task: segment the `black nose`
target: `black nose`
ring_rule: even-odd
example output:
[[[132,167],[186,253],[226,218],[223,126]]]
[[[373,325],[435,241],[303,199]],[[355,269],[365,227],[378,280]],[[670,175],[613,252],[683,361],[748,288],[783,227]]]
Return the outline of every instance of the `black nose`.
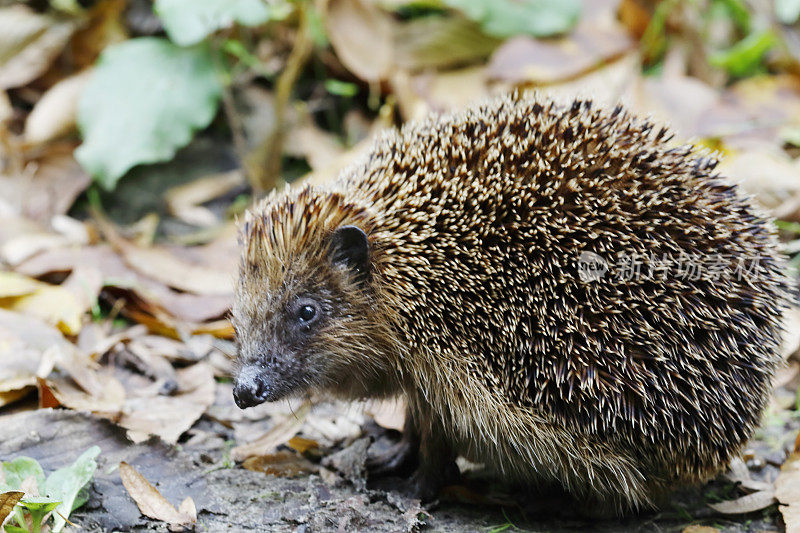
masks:
[[[233,392],[234,400],[237,406],[242,409],[255,406],[265,402],[268,395],[268,388],[266,382],[261,376],[255,375],[240,375],[235,384]]]

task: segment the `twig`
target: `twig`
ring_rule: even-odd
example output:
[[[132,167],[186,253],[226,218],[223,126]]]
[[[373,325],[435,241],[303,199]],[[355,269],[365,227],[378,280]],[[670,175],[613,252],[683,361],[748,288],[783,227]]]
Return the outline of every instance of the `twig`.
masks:
[[[272,133],[250,153],[246,161],[247,172],[256,193],[262,193],[271,189],[277,184],[281,171],[281,162],[286,131],[286,120],[287,108],[290,102],[293,89],[301,73],[311,54],[313,48],[306,2],[296,3],[299,21],[297,37],[287,62],[286,66],[276,82],[276,87],[274,105],[275,124]]]

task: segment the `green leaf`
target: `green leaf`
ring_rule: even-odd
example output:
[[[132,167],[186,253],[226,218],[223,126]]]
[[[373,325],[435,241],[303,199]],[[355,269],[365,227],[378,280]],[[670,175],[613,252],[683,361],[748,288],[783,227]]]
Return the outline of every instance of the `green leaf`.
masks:
[[[484,32],[495,37],[505,38],[521,34],[531,35],[537,37],[546,37],[564,33],[572,28],[578,21],[581,9],[581,0],[444,0],[447,5],[460,11],[468,18],[480,23]]]
[[[93,75],[83,93],[79,104],[78,121],[84,141],[74,154],[83,167],[106,189],[112,189],[120,177],[137,164],[170,160],[178,149],[189,143],[195,130],[206,127],[216,114],[222,89],[208,47],[179,48],[163,38],[138,38],[108,47],[101,57]]]
[[[800,0],[775,0],[775,13],[778,19],[784,24],[790,25],[796,23],[800,17]]]
[[[41,529],[42,521],[46,515],[58,507],[61,502],[47,497],[30,497],[24,498],[18,504],[27,509],[32,519],[32,533],[38,533]]]
[[[358,87],[356,84],[336,79],[331,78],[325,80],[324,85],[328,92],[333,95],[345,97],[352,97],[358,94]]]
[[[23,482],[27,479],[31,477],[35,478],[39,491],[44,486],[45,480],[43,469],[36,460],[28,457],[21,456],[14,459],[14,460],[2,463],[3,473],[5,480],[5,485],[2,490],[18,490]]]
[[[28,529],[21,527],[13,525],[8,524],[4,526],[5,533],[29,533]]]
[[[81,491],[91,480],[97,467],[96,458],[100,452],[99,446],[94,446],[82,454],[72,465],[59,469],[48,476],[45,485],[45,493],[50,497],[63,502],[58,507],[58,513],[54,517],[53,533],[59,532],[65,526],[65,520],[59,514],[67,517],[78,506],[74,504],[79,497]],[[82,503],[86,501],[84,496]]]
[[[712,65],[723,68],[734,76],[740,77],[754,74],[761,66],[765,54],[777,44],[778,40],[769,29],[758,33],[752,33],[728,49],[712,55],[708,60]]]
[[[291,11],[291,6],[286,2],[268,2],[264,0],[156,0],[155,11],[160,18],[169,37],[174,43],[184,46],[196,44],[219,29],[231,27],[236,23],[246,26],[258,26],[272,20],[284,19]]]

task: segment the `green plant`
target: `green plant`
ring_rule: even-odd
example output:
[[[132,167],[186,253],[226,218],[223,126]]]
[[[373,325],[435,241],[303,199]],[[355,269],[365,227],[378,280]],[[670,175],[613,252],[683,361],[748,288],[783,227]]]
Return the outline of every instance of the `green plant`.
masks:
[[[88,499],[87,484],[91,481],[97,466],[95,459],[100,454],[100,447],[94,446],[87,450],[71,465],[58,469],[46,477],[42,468],[36,460],[28,457],[19,457],[11,461],[3,462],[0,479],[0,494],[15,491],[25,491],[25,495],[14,507],[11,520],[4,528],[7,533],[18,533],[22,532],[37,533],[46,528],[55,533],[63,529],[71,512],[84,504]]]

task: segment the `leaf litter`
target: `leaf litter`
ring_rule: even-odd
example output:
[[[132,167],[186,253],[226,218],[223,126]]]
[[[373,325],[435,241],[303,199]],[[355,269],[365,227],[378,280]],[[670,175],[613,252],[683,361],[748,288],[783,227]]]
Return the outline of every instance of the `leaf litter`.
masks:
[[[451,487],[439,510],[426,514],[418,504],[367,486],[363,469],[367,456],[393,444],[404,423],[402,402],[336,403],[281,403],[241,412],[231,403],[232,328],[228,318],[238,255],[234,220],[246,204],[250,174],[243,163],[265,146],[266,136],[279,135],[284,165],[302,161],[294,177],[278,175],[278,184],[299,177],[322,184],[366,152],[373,135],[386,127],[515,88],[540,90],[562,99],[585,95],[610,104],[621,99],[630,109],[670,122],[680,139],[692,139],[723,156],[722,168],[785,224],[780,229],[788,251],[799,252],[800,193],[797,142],[800,125],[800,89],[794,64],[777,50],[762,52],[741,28],[757,22],[732,23],[685,9],[660,10],[641,0],[583,2],[581,15],[575,16],[577,3],[537,2],[536,23],[520,28],[533,12],[504,1],[487,13],[478,1],[447,1],[420,15],[403,2],[348,0],[315,3],[300,15],[289,6],[241,2],[231,17],[204,18],[205,4],[157,1],[162,22],[174,43],[208,41],[240,60],[224,86],[211,73],[204,43],[183,52],[160,37],[128,39],[157,18],[150,12],[135,22],[125,0],[112,0],[70,13],[40,12],[22,5],[0,8],[0,94],[0,397],[0,420],[11,422],[33,414],[52,423],[96,432],[138,451],[176,444],[183,471],[223,483],[218,506],[177,495],[175,487],[157,489],[133,467],[118,467],[131,497],[145,515],[178,528],[194,525],[202,508],[233,523],[242,509],[273,524],[356,530],[391,522],[404,531],[426,523],[444,530],[512,523],[498,505],[512,513],[525,505],[471,470],[464,486]],[[768,516],[763,527],[773,527],[780,511],[788,532],[797,525],[796,458],[790,438],[797,429],[798,348],[800,325],[791,314],[783,354],[788,364],[776,375],[776,392],[758,435],[728,474],[696,493],[677,494],[673,506],[699,517],[712,512]],[[231,126],[238,162],[202,173],[200,180],[164,188],[169,191],[139,224],[115,223],[117,213],[103,213],[91,180],[111,188],[132,166],[167,159],[215,116],[218,107]],[[202,79],[181,103],[138,98],[129,118],[157,107],[167,136],[161,144],[130,138],[115,113],[114,92],[152,96],[124,71],[122,56],[163,73],[165,65],[189,64]],[[308,55],[321,80],[295,79],[295,84],[318,84],[296,101],[264,86],[288,65],[299,72]],[[704,23],[723,36],[692,49]],[[271,518],[247,505],[251,497],[269,502]],[[171,111],[190,108],[204,112],[165,123]],[[76,121],[82,124],[85,143],[75,161]],[[170,466],[167,457],[159,455],[147,478]],[[17,453],[36,446],[16,440],[3,453]],[[738,79],[736,73],[751,69],[754,56],[762,73]],[[123,513],[129,525],[143,519],[137,512]],[[28,418],[21,426],[49,432]],[[717,54],[717,67],[697,60]],[[797,28],[785,25],[779,33],[795,34]],[[144,60],[162,54],[163,64]],[[304,17],[305,31],[293,25]],[[101,507],[105,496],[91,494]]]

